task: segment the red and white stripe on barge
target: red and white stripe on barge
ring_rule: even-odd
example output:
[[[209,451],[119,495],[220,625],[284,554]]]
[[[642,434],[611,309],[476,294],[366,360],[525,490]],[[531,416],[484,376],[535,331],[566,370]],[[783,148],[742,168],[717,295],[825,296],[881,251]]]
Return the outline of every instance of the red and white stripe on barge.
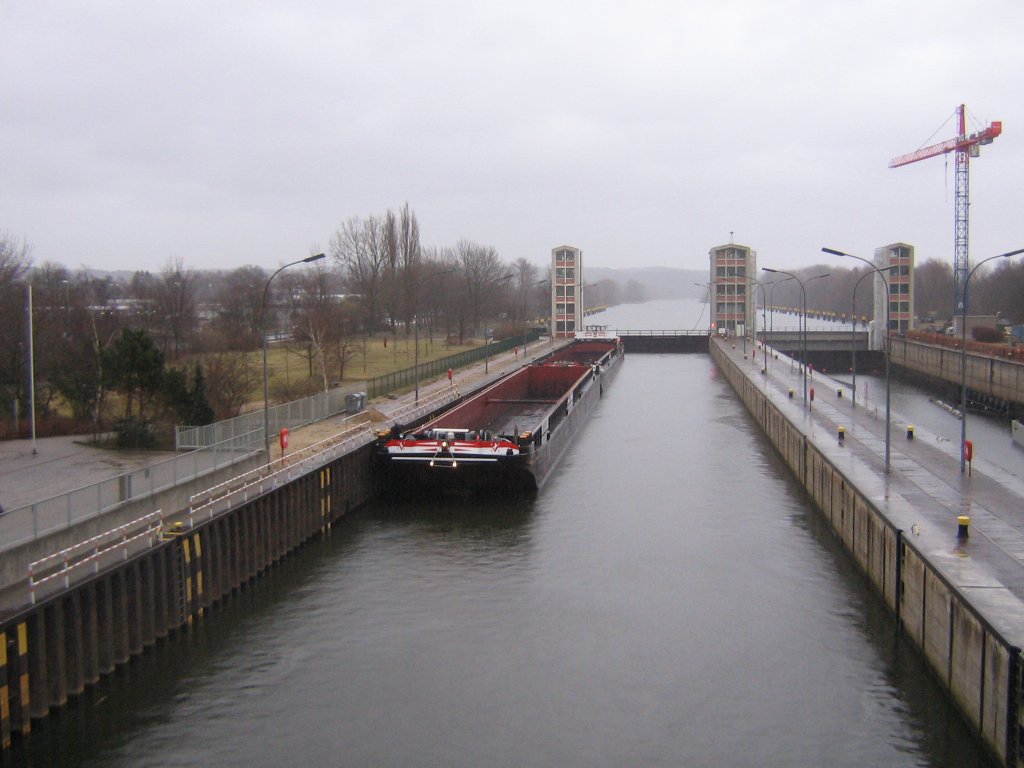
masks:
[[[621,340],[601,330],[588,329],[568,345],[509,374],[453,405],[449,410],[423,424],[403,430],[397,427],[379,439],[378,452],[387,492],[416,492],[423,489],[467,489],[476,491],[531,492],[541,487],[602,395],[603,389],[624,359]]]

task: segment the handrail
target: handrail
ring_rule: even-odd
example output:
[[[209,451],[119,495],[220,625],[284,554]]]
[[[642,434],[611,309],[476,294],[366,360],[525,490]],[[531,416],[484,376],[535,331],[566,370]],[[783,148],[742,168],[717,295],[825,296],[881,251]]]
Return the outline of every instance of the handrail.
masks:
[[[159,533],[163,525],[163,510],[157,510],[133,521],[114,528],[32,562],[28,566],[28,581],[31,605],[36,603],[36,592],[39,587],[55,579],[62,578],[64,589],[69,587],[72,572],[92,563],[94,573],[98,573],[100,557],[120,550],[124,561],[128,558],[129,544],[148,538],[150,548],[159,538]],[[140,532],[128,535],[141,528]],[[88,551],[87,557],[80,556]],[[41,577],[37,577],[41,573],[46,573]]]
[[[371,421],[350,428],[274,461],[191,496],[186,515],[187,524],[190,529],[199,521],[211,519],[217,515],[290,481],[297,474],[304,474],[315,466],[322,466],[343,453],[373,442],[378,437]],[[410,404],[387,414],[383,424],[393,424],[399,419],[427,412],[456,398],[460,395],[453,386],[421,399],[418,404]]]

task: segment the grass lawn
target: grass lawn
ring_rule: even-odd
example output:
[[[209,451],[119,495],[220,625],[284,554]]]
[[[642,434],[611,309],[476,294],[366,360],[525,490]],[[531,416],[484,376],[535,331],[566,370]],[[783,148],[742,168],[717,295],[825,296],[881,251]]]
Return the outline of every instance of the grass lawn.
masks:
[[[345,367],[344,382],[359,382],[399,370],[413,367],[415,363],[415,345],[413,336],[405,337],[379,334],[358,342]],[[283,385],[291,385],[310,379],[310,369],[304,346],[291,344],[274,344],[268,348],[268,376],[271,392]],[[472,339],[471,343],[463,345],[453,344],[449,346],[443,338],[420,337],[419,361],[421,365],[429,361],[442,358],[477,347],[482,343],[480,339]],[[253,393],[253,399],[262,399],[262,350],[250,353],[253,362],[260,372],[258,392]],[[320,387],[319,373],[314,362],[313,375],[316,390]],[[332,376],[331,384],[336,384],[336,379]]]

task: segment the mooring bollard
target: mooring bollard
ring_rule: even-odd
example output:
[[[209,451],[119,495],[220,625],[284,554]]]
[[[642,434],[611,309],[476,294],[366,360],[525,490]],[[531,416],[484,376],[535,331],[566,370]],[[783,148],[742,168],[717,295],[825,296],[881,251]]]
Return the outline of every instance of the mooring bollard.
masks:
[[[969,538],[969,532],[970,516],[962,515],[957,517],[958,524],[957,539],[965,539]]]
[[[793,399],[794,395],[794,390],[791,386],[789,389],[788,387],[788,395],[789,399]]]
[[[838,428],[838,438],[839,442],[843,442],[845,437],[845,426],[841,425]]]
[[[842,399],[843,395],[843,390],[841,387],[837,389],[837,399]]]
[[[915,428],[914,425],[907,425],[907,431],[906,436],[908,440],[914,440],[914,432]]]

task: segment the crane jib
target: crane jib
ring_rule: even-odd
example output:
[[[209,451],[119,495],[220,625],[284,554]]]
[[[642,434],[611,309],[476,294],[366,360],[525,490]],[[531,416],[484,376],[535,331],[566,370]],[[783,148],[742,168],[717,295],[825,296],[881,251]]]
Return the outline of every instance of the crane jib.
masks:
[[[957,137],[938,144],[920,149],[914,152],[893,158],[888,165],[891,169],[949,152],[989,144],[1002,133],[1002,121],[994,121],[986,128],[981,131],[962,137]]]

